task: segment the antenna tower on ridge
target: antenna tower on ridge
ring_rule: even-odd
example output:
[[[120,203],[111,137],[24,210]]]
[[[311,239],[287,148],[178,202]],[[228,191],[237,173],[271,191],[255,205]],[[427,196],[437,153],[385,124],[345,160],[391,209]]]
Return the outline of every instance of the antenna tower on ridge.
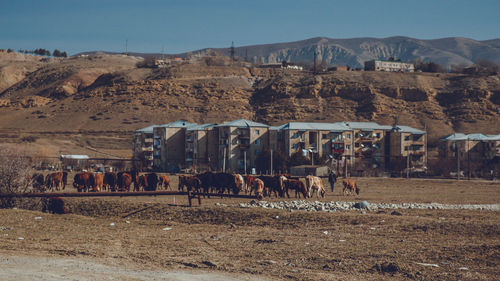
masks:
[[[234,46],[234,42],[233,40],[231,46],[230,51],[230,55],[232,60],[234,61],[235,50]]]

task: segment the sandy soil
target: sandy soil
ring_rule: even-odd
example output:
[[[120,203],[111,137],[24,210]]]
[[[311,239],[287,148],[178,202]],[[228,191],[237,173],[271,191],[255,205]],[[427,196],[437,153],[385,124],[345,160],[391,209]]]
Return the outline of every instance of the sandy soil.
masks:
[[[160,279],[175,280],[175,273],[199,274],[216,278],[241,280],[246,278],[278,280],[495,280],[500,274],[500,217],[498,212],[457,210],[397,210],[402,215],[393,215],[391,210],[372,212],[349,211],[336,213],[270,210],[254,208],[239,208],[237,203],[249,200],[223,199],[204,199],[202,206],[186,207],[185,197],[159,197],[65,199],[71,214],[55,215],[34,210],[6,209],[0,210],[0,254],[2,259],[0,272],[16,275],[12,264],[17,263],[22,277],[53,275],[55,279],[64,279],[65,268],[73,268],[84,279],[114,277],[141,278],[147,276]],[[499,203],[500,187],[498,182],[472,182],[388,179],[360,179],[363,188],[360,196],[347,198],[335,193],[323,200],[366,200],[370,202],[436,202],[452,204],[474,203],[478,204]],[[5,257],[13,258],[12,262],[5,261]],[[25,259],[33,259],[33,266]],[[110,271],[117,275],[106,275]]]

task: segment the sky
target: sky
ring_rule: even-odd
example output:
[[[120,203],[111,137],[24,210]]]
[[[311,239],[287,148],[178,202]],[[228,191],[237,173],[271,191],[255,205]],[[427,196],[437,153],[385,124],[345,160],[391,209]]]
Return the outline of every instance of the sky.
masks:
[[[405,36],[420,39],[433,39],[447,37],[463,37],[479,40],[500,39],[500,0],[494,0],[365,0],[331,1],[267,0],[189,0],[172,1],[166,0],[23,0],[0,0],[0,49],[11,48],[15,50],[43,48],[50,50],[58,49],[71,54],[87,51],[102,51],[125,52],[126,44],[129,52],[156,53],[176,54],[204,48],[226,48],[233,42],[236,47],[241,46],[297,41],[315,37],[344,38],[367,37],[384,38],[394,36]]]

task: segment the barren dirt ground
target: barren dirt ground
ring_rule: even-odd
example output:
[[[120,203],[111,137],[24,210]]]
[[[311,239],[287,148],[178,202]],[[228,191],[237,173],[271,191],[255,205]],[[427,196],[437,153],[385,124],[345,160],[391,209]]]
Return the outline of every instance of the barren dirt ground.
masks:
[[[497,280],[500,275],[500,215],[494,211],[443,210],[398,210],[401,216],[391,214],[392,210],[374,211],[349,211],[333,213],[273,210],[237,207],[239,202],[248,202],[248,199],[204,199],[201,206],[186,207],[186,197],[158,197],[65,199],[71,213],[67,215],[54,215],[35,210],[7,209],[0,210],[0,279],[15,280],[43,279],[48,280],[90,280],[111,278],[129,280],[356,280]],[[322,201],[415,202],[435,202],[451,204],[500,204],[500,182],[484,181],[422,180],[365,178],[359,180],[362,190],[359,197],[342,197],[338,186],[334,194],[329,193]]]

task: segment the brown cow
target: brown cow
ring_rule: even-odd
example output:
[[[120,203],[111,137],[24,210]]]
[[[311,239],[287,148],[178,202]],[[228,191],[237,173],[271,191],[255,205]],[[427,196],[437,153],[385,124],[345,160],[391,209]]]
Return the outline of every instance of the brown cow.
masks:
[[[308,193],[306,187],[302,181],[294,179],[289,179],[284,181],[284,193],[290,198],[288,191],[289,190],[295,190],[295,196],[297,199],[297,194],[300,199],[300,194],[301,192],[304,198],[308,198]]]
[[[358,196],[360,190],[355,180],[351,179],[343,179],[343,195],[344,195],[348,194],[346,193],[353,194],[353,190]]]
[[[181,175],[179,177],[179,183],[178,190],[183,191],[184,191],[184,187],[185,185],[188,192],[191,191],[199,192],[201,188],[201,180],[195,176],[191,176]]]
[[[94,177],[93,173],[86,172],[83,172],[75,174],[73,184],[74,187],[77,188],[78,192],[87,191],[94,186],[95,182],[94,181]]]
[[[242,191],[247,189],[245,183],[243,176],[239,174],[234,174],[236,190],[235,189],[235,193],[238,193]]]
[[[140,175],[138,178],[137,184],[138,185],[134,184],[134,191],[144,191],[147,186],[148,186],[147,179],[146,175]]]
[[[129,191],[130,189],[130,187],[133,181],[133,178],[131,174],[127,172],[119,172],[117,175],[117,182],[118,190],[121,191]]]
[[[103,186],[103,184],[104,174],[100,173],[96,173],[94,176],[94,183],[93,190],[94,192],[98,192],[102,190]]]
[[[251,190],[254,184],[254,182],[256,178],[255,176],[247,175],[244,176],[244,177],[246,184],[245,194],[246,194],[250,191],[251,193]]]
[[[103,186],[104,190],[115,191],[117,183],[117,176],[115,173],[111,172],[106,172],[104,175],[103,182]]]
[[[260,201],[263,197],[264,191],[264,183],[261,179],[257,178],[258,179],[255,179],[251,190],[250,192],[250,196],[253,190],[254,192],[254,193]]]
[[[170,186],[170,180],[166,175],[162,175],[160,176],[159,177],[159,188],[164,188],[162,189],[168,190]]]
[[[63,187],[63,172],[57,172],[48,174],[47,175],[45,179],[46,188],[49,189],[53,189],[60,190],[61,187]]]

